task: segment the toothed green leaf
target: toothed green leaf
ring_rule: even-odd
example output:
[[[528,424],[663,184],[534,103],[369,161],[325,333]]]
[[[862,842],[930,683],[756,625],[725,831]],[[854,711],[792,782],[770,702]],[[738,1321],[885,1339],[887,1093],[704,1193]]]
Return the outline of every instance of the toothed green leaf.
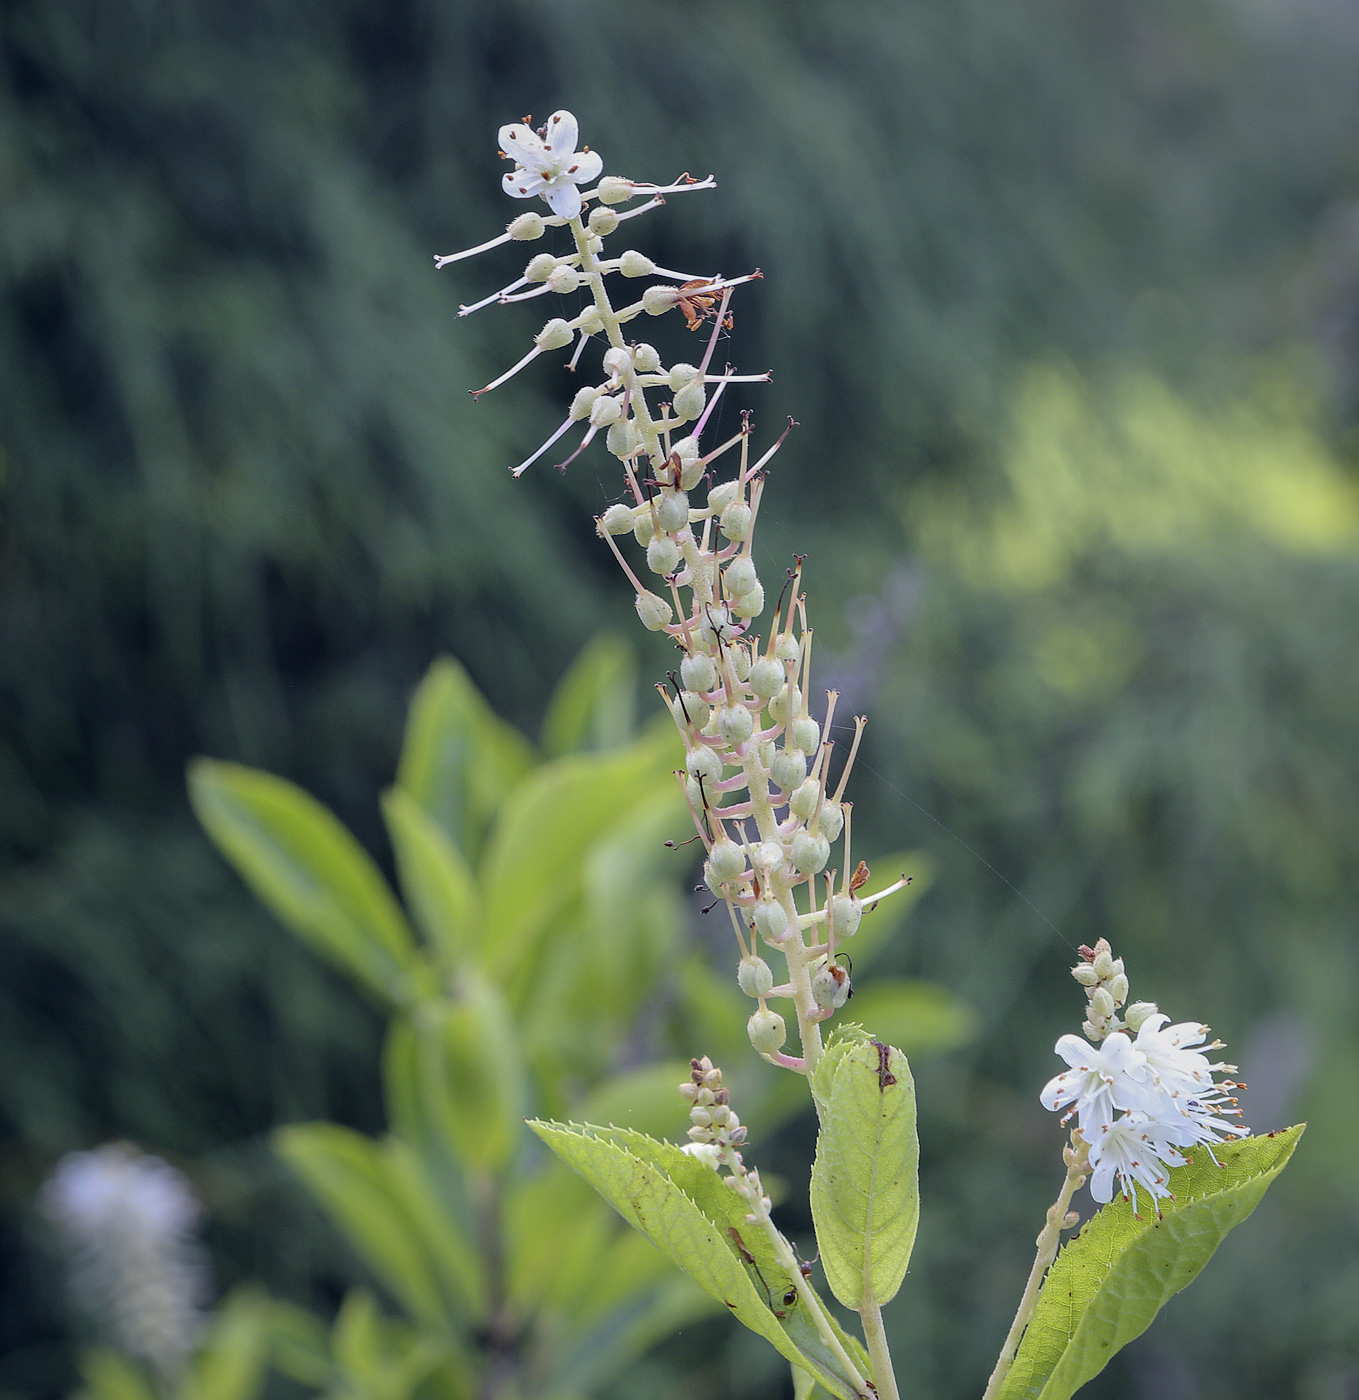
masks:
[[[822,1266],[831,1289],[843,1305],[857,1310],[868,1296],[880,1304],[893,1298],[906,1272],[916,1234],[919,1213],[918,1150],[914,1085],[904,1054],[878,1041],[859,1041],[838,1052],[831,1074],[820,1077],[818,1097],[826,1100],[811,1181],[811,1204]]]
[[[1130,1202],[1119,1197],[1096,1213],[1059,1253],[1044,1282],[1032,1320],[998,1394],[998,1400],[1068,1400],[1077,1389],[1101,1371],[1115,1352],[1145,1330],[1165,1302],[1195,1278],[1228,1232],[1248,1216],[1292,1154],[1305,1125],[1216,1147],[1217,1166],[1206,1150],[1196,1150],[1192,1163],[1169,1173],[1174,1199],[1162,1202],[1162,1218],[1149,1211],[1139,1221]]]

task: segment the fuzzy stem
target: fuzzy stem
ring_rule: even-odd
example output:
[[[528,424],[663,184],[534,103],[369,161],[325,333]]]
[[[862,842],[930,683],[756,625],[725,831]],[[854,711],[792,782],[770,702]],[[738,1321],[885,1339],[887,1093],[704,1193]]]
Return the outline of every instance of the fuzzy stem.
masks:
[[[1067,1214],[1072,1196],[1084,1182],[1088,1173],[1088,1146],[1077,1129],[1072,1131],[1072,1146],[1064,1150],[1067,1175],[1055,1203],[1048,1210],[1045,1225],[1036,1242],[1037,1253],[1017,1311],[981,1400],[991,1400],[998,1392],[1012,1364],[1024,1331],[1032,1318],[1043,1277],[1056,1256],[1062,1230],[1068,1226]]]
[[[878,1400],[900,1400],[879,1304],[867,1295],[859,1312],[863,1327],[866,1345],[872,1364]]]

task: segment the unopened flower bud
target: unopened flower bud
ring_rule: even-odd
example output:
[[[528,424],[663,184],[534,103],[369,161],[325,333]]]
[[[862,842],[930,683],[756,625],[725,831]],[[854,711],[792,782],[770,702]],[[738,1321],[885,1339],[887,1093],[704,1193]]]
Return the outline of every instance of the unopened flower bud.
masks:
[[[769,899],[764,899],[755,904],[751,912],[752,921],[761,938],[770,943],[776,943],[782,939],[788,928],[788,916],[781,904]]]
[[[1124,1014],[1124,1018],[1130,1030],[1136,1033],[1147,1020],[1158,1013],[1157,1003],[1151,1002],[1138,1002],[1130,1006]]]
[[[744,540],[748,535],[752,516],[751,507],[743,501],[735,500],[722,511],[719,519],[720,529],[728,539],[739,542]]]
[[[762,700],[769,700],[781,689],[785,681],[785,667],[772,658],[762,657],[752,664],[749,682],[751,690]]]
[[[843,1007],[849,996],[850,990],[850,980],[846,972],[835,964],[825,964],[812,975],[811,986],[813,997],[819,1006],[826,1010],[837,1010]]]
[[[711,710],[709,702],[696,692],[681,692],[680,697],[683,713],[687,714],[690,723],[700,731],[707,724]],[[650,552],[657,542],[654,541],[648,552],[648,560],[650,563]]]
[[[687,495],[682,491],[664,489],[655,499],[656,515],[661,528],[669,533],[677,532],[687,526],[689,517],[689,507]]]
[[[1113,997],[1103,986],[1095,989],[1090,998],[1090,1014],[1092,1020],[1110,1020],[1116,1015],[1116,1008]]]
[[[1085,987],[1095,987],[1100,981],[1099,975],[1091,964],[1085,962],[1081,962],[1071,969],[1072,977]]]
[[[709,692],[715,688],[718,680],[716,664],[710,656],[702,653],[694,653],[685,656],[681,664],[680,672],[682,683],[686,689],[701,692]]]
[[[726,1104],[717,1104],[710,1110],[712,1123],[715,1128],[722,1128],[731,1126],[732,1120],[735,1116]],[[739,1119],[736,1124],[739,1125]]]
[[[726,837],[714,843],[706,864],[710,886],[714,887],[714,893],[719,891],[715,888],[740,877],[746,869],[746,859],[743,849]]]
[[[534,339],[539,349],[546,351],[558,349],[570,344],[573,338],[573,331],[566,321],[559,317],[548,321]]]
[[[621,503],[616,503],[606,510],[600,521],[600,526],[603,531],[611,535],[622,535],[632,532],[634,525],[634,518],[631,510]]]
[[[742,958],[738,968],[738,985],[745,994],[753,998],[767,997],[773,988],[773,974],[767,963],[759,957],[753,955]]]
[[[672,392],[677,392],[692,383],[701,379],[701,372],[698,367],[685,362],[675,363],[669,371],[668,376],[668,383]]]
[[[655,347],[646,343],[640,343],[635,346],[633,353],[633,361],[638,373],[654,373],[660,370],[660,359],[659,354]]]
[[[682,1097],[691,1102],[695,1100],[699,1092],[699,1087],[691,1081],[685,1081],[678,1086],[678,1092]]]
[[[689,1118],[694,1127],[709,1127],[712,1122],[711,1110],[697,1105],[690,1110]]]
[[[728,596],[739,597],[750,592],[759,582],[754,563],[748,556],[740,555],[729,563],[723,573],[723,580]]]
[[[748,1034],[752,1045],[758,1053],[775,1055],[786,1042],[786,1028],[784,1020],[779,1014],[763,1006],[748,1019]]]
[[[561,260],[549,253],[543,252],[532,257],[525,268],[524,277],[529,281],[535,283],[542,283],[547,281],[557,269]]]
[[[655,594],[647,591],[637,593],[635,600],[635,608],[644,627],[648,630],[659,631],[669,623],[672,616],[672,609],[669,602]]]
[[[817,811],[821,801],[821,787],[816,777],[808,777],[792,794],[789,801],[789,807],[792,814],[803,822],[810,821],[813,815]]]
[[[748,709],[742,704],[720,707],[716,714],[718,732],[727,745],[743,744],[753,731],[753,717]]]
[[[592,405],[589,417],[590,424],[596,428],[606,428],[618,421],[622,414],[622,403],[619,397],[601,394]]]
[[[843,811],[839,805],[831,801],[821,803],[818,819],[818,827],[821,832],[828,840],[833,842],[838,839],[843,829],[844,823]]]
[[[543,236],[546,226],[543,217],[536,213],[526,213],[517,217],[507,225],[507,231],[512,239],[519,241],[531,241]]]
[[[661,315],[672,308],[678,299],[678,294],[673,288],[661,285],[654,285],[646,288],[642,298],[643,308],[646,313],[655,316]]]
[[[858,930],[862,916],[862,902],[853,896],[844,893],[833,896],[829,906],[829,918],[837,938],[852,937]]]
[[[723,763],[715,751],[706,745],[701,745],[688,750],[686,757],[686,771],[695,778],[701,777],[710,781],[719,781],[723,771]]]
[[[776,753],[769,769],[770,779],[782,790],[790,792],[797,788],[806,778],[806,757],[800,750],[784,748]]]
[[[578,289],[583,279],[582,274],[573,267],[564,265],[556,268],[547,280],[547,285],[552,292],[558,294],[570,294]]]
[[[706,386],[699,380],[692,384],[686,386],[674,395],[672,410],[676,418],[682,421],[698,418],[703,411],[706,401]]]
[[[1117,972],[1109,982],[1107,990],[1116,1005],[1121,1006],[1126,1000],[1129,988],[1128,978],[1123,972]]]
[[[708,507],[715,513],[719,515],[738,497],[741,487],[739,480],[731,480],[712,487],[708,494]]]
[[[1108,945],[1104,940],[1100,940],[1093,960],[1092,965],[1100,980],[1105,981],[1114,975],[1112,956]]]
[[[829,858],[830,848],[829,842],[825,836],[802,830],[794,836],[790,853],[791,862],[801,874],[810,875],[820,872],[825,866]]]
[[[591,211],[588,221],[588,227],[592,235],[600,237],[608,236],[618,227],[619,217],[615,211],[607,207],[601,206]]]
[[[604,205],[612,205],[625,202],[635,195],[635,186],[633,182],[622,177],[606,176],[599,181],[597,188],[597,196]]]
[[[682,1146],[681,1150],[701,1162],[714,1172],[718,1171],[723,1159],[723,1150],[718,1144],[692,1142]]]
[[[800,689],[786,683],[769,702],[767,707],[770,718],[774,723],[785,723],[800,710],[802,699]]]
[[[655,270],[655,263],[648,257],[635,250],[626,250],[619,259],[619,271],[624,277],[633,278],[651,275]]]

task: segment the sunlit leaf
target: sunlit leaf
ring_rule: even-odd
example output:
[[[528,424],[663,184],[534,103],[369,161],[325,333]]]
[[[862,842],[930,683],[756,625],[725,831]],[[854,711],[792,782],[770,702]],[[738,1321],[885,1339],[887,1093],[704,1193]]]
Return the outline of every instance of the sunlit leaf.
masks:
[[[1160,1219],[1143,1203],[1143,1219],[1135,1217],[1131,1201],[1118,1198],[1098,1211],[1062,1249],[1045,1279],[1033,1317],[999,1393],[999,1400],[1068,1400],[1078,1388],[1101,1371],[1116,1351],[1144,1331],[1167,1300],[1196,1277],[1228,1232],[1248,1216],[1293,1153],[1305,1124],[1277,1133],[1214,1147],[1219,1167],[1204,1148],[1195,1151],[1192,1164],[1170,1171],[1170,1184],[1176,1199],[1163,1202]]]
[[[551,758],[577,752],[606,750],[620,746],[630,740],[635,720],[637,675],[636,656],[630,644],[619,636],[607,633],[596,636],[581,652],[553,692],[543,723],[542,736],[543,751]]]
[[[392,788],[383,797],[383,811],[394,851],[403,895],[420,928],[447,969],[454,969],[467,960],[477,928],[477,894],[472,874],[462,854],[439,823],[402,788]]]
[[[823,1114],[811,1182],[811,1204],[821,1262],[832,1291],[844,1306],[858,1310],[868,1295],[879,1304],[889,1301],[899,1288],[909,1262],[919,1218],[918,1148],[914,1086],[905,1056],[894,1047],[875,1041],[855,1043],[837,1057]]]
[[[197,815],[215,842],[257,894],[287,926],[371,992],[398,1004],[408,998],[418,959],[414,941],[400,909],[372,860],[332,813],[296,786],[275,776],[234,764],[198,759],[189,768],[189,790]]]
[[[263,1387],[269,1350],[270,1302],[261,1295],[246,1291],[234,1294],[219,1306],[212,1318],[198,1353],[193,1359],[182,1381],[180,1400],[255,1400]]]

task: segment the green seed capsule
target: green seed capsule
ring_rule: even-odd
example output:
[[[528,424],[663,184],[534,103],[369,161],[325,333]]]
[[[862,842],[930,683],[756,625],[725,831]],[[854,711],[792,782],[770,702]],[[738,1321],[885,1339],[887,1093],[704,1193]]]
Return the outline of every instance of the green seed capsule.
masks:
[[[742,704],[720,707],[716,714],[718,732],[726,744],[733,745],[744,743],[750,736],[753,731],[753,717],[748,709]]]
[[[507,226],[507,231],[512,239],[519,241],[531,241],[543,236],[546,226],[543,217],[536,213],[525,213],[512,220]]]
[[[718,887],[739,878],[746,869],[746,862],[743,850],[733,842],[725,838],[715,843],[709,855],[705,868],[709,886],[717,893],[721,892]]]
[[[709,702],[700,695],[694,692],[681,692],[680,699],[682,707],[682,714],[687,714],[689,723],[701,731],[708,721],[711,710]]]
[[[826,801],[821,806],[818,821],[819,830],[832,842],[837,841],[844,827],[844,819],[841,807],[832,801]]]
[[[710,747],[703,745],[689,749],[686,755],[686,770],[693,777],[702,777],[711,781],[720,780],[723,772],[723,764],[716,752]]]
[[[756,617],[764,610],[765,598],[763,586],[757,583],[752,589],[735,600],[732,605],[733,612],[738,618],[747,619]]]
[[[820,743],[820,729],[816,721],[807,715],[792,720],[789,726],[788,741],[791,745],[809,754],[816,752]]]
[[[724,585],[729,596],[738,598],[748,593],[760,583],[753,560],[743,556],[739,556],[728,564],[723,573]]]
[[[668,625],[672,616],[672,609],[670,603],[651,592],[645,591],[637,594],[635,600],[635,607],[640,619],[647,630],[658,631]]]
[[[857,931],[861,922],[863,905],[860,900],[849,894],[838,894],[833,897],[830,903],[830,920],[837,938],[851,938]]]
[[[781,689],[770,701],[767,707],[770,719],[775,723],[787,723],[791,716],[795,716],[801,706],[802,698],[800,688],[786,684]]]
[[[752,663],[748,682],[752,691],[763,700],[768,701],[781,689],[785,681],[785,667],[770,657],[762,657]]]
[[[689,505],[687,496],[684,492],[666,489],[661,491],[655,502],[657,518],[662,529],[674,534],[687,526],[689,517]]]
[[[608,508],[602,517],[600,523],[604,531],[611,535],[623,535],[633,531],[635,522],[631,509],[621,503],[616,503]]]
[[[789,803],[790,811],[801,821],[808,822],[819,807],[821,796],[820,785],[816,778],[809,777],[792,793]]]
[[[801,874],[808,875],[819,873],[825,866],[829,858],[830,845],[825,836],[804,830],[798,832],[793,839],[790,856],[793,865]]]
[[[699,380],[686,386],[675,394],[672,407],[675,417],[682,421],[697,419],[703,411],[706,401],[705,385]]]
[[[650,544],[654,534],[654,521],[650,508],[640,509],[636,516],[633,528],[635,538],[641,546],[646,547]]]
[[[742,991],[748,996],[755,998],[768,996],[774,984],[772,971],[764,960],[756,956],[749,956],[742,959],[738,968],[738,983]]]
[[[792,792],[806,779],[807,758],[800,750],[784,748],[776,753],[769,769],[771,780],[781,789],[786,792]]]
[[[734,541],[743,541],[749,532],[752,515],[750,506],[741,500],[735,500],[721,512],[719,522],[721,531],[728,538]]]
[[[752,1045],[759,1053],[772,1055],[778,1052],[786,1042],[786,1028],[783,1017],[764,1006],[751,1015],[748,1022],[748,1034]]]
[[[751,917],[757,932],[763,940],[769,943],[777,943],[784,937],[788,928],[788,916],[783,906],[772,900],[765,899],[758,902],[753,908]]]
[[[710,656],[702,653],[695,653],[685,656],[680,669],[682,683],[686,689],[699,692],[709,692],[716,688],[718,681],[716,664]]]
[[[650,569],[657,574],[668,578],[678,567],[681,554],[679,546],[670,536],[662,534],[654,537],[647,546],[647,562]]]

